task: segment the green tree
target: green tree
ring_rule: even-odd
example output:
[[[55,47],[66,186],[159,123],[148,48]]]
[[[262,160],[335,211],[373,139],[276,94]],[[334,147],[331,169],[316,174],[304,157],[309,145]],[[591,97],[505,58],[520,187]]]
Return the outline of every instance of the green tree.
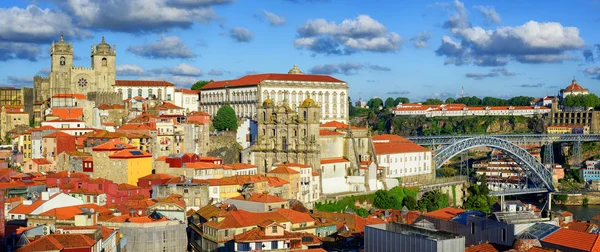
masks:
[[[491,213],[492,205],[496,202],[496,198],[488,196],[489,190],[485,176],[482,176],[477,179],[480,181],[480,184],[472,184],[468,189],[470,195],[468,196],[463,205],[466,209],[479,211],[486,213]]]
[[[425,193],[420,201],[418,201],[418,206],[421,211],[428,211],[428,212],[437,210],[443,208],[450,206],[449,205],[449,196],[445,194],[438,190],[434,190],[436,191],[430,191]]]
[[[371,98],[367,103],[368,107],[372,110],[374,111],[378,111],[379,109],[379,107],[383,106],[383,102],[381,98]]]
[[[450,97],[445,100],[445,104],[451,104],[455,103],[455,99],[451,97]]]
[[[412,196],[413,195],[409,195],[405,197],[402,202],[402,205],[407,207],[410,210],[415,210],[417,207],[417,202],[416,197]]]
[[[437,170],[437,172],[443,177],[451,177],[455,175],[456,173],[456,169],[451,167],[444,167]]]
[[[421,104],[426,105],[439,105],[444,103],[445,102],[440,99],[436,98],[429,98],[424,102]]]
[[[408,98],[404,97],[397,97],[394,101],[394,106],[396,106],[401,103],[403,104],[407,104],[411,102],[410,101]]]
[[[386,109],[390,108],[395,107],[394,102],[396,101],[393,98],[389,97],[385,100],[385,107]]]
[[[212,82],[215,82],[212,79],[210,80],[204,80],[198,81],[191,86],[191,90],[198,90],[202,88],[204,86]]]
[[[383,190],[379,190],[375,193],[375,197],[373,203],[374,206],[381,209],[401,209],[401,202],[398,201],[389,191]]]
[[[350,96],[348,96],[348,104],[349,112],[349,116],[355,116],[356,114],[356,110],[352,103],[352,101]]]
[[[223,105],[218,110],[216,115],[213,120],[213,124],[214,128],[220,131],[227,130],[233,130],[233,131],[237,130],[238,126],[237,116],[236,116],[235,112],[231,106],[227,105]]]

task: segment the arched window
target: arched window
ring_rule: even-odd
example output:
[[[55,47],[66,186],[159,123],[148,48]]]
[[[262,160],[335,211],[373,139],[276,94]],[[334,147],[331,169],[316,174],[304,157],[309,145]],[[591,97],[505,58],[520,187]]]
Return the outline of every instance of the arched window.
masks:
[[[266,121],[267,119],[266,114],[267,113],[263,111],[263,120]]]
[[[66,60],[64,56],[63,55],[60,59],[60,65],[65,65],[66,64]]]
[[[307,111],[304,111],[303,114],[304,121],[307,121]]]
[[[102,60],[102,66],[107,66],[107,60],[108,59],[104,58]]]
[[[138,90],[138,96],[142,96],[143,91],[140,87]]]

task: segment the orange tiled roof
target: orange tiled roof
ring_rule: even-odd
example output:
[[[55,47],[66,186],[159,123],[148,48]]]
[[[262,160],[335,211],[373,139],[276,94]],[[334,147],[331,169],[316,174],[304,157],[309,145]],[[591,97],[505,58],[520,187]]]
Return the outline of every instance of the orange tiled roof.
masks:
[[[348,162],[350,161],[345,158],[342,157],[338,158],[333,158],[321,159],[320,162],[322,164],[326,164],[339,163]]]
[[[46,165],[51,164],[53,163],[48,160],[44,158],[37,158],[35,159],[31,159],[31,161],[39,165]]]
[[[270,74],[263,74],[247,75],[242,77],[238,79],[230,80],[218,81],[212,82],[202,87],[201,90],[224,88],[227,85],[231,87],[251,86],[255,86],[259,85],[264,81],[269,80],[292,81],[322,82],[329,82],[344,83],[340,80],[329,76],[322,75],[302,74],[276,74],[272,73]]]
[[[476,246],[472,245],[464,250],[466,251],[464,252],[499,252],[499,250],[497,249],[492,245],[488,243],[484,244],[481,244]]]
[[[99,190],[89,190],[81,188],[80,188],[73,190],[68,193],[72,194],[76,194],[91,195],[99,195],[104,194],[104,192]]]
[[[132,190],[139,189],[141,188],[133,185],[132,185],[124,183],[122,183],[118,185],[118,190]]]
[[[137,149],[133,146],[120,141],[110,141],[92,148],[92,151],[114,151],[126,149]]]
[[[201,169],[222,169],[225,167],[222,165],[215,164],[211,162],[187,162],[189,163],[185,163],[184,168]]]
[[[180,107],[172,103],[166,102],[162,103],[164,104],[158,106],[157,108],[160,110],[177,109],[182,109],[182,107]]]
[[[299,172],[284,165],[282,165],[272,170],[268,171],[268,173],[273,174],[299,174]]]
[[[47,201],[40,199],[38,199],[30,205],[25,205],[22,203],[16,207],[10,210],[9,213],[14,214],[29,214],[40,206]],[[55,194],[49,197],[52,199],[58,195],[60,194]]]
[[[377,155],[386,154],[400,153],[415,152],[430,152],[432,151],[424,147],[414,143],[403,143],[391,142],[389,143],[374,143],[374,145],[375,151]]]
[[[233,164],[226,164],[224,165],[224,169],[233,170],[239,170],[252,168],[256,168],[256,165],[249,164],[243,163],[235,163]]]
[[[62,132],[58,131],[60,132],[55,132],[47,135],[42,138],[50,138],[63,137],[67,136],[66,137],[72,136],[66,133]]]
[[[308,214],[288,209],[278,208],[277,211],[278,212],[282,215],[288,219],[293,223],[299,223],[314,222],[315,220]]]
[[[446,207],[441,209],[430,212],[424,214],[424,216],[432,217],[433,218],[443,220],[449,220],[462,213],[466,211],[465,210],[457,208],[450,207]]]
[[[140,86],[145,87],[152,86],[150,87],[161,86],[175,86],[175,85],[169,82],[165,81],[143,80],[116,80],[115,82],[115,86]]]
[[[276,177],[271,177],[267,176],[269,186],[274,187],[280,187],[284,185],[289,184],[289,182],[283,179]]]
[[[147,158],[152,157],[152,154],[136,149],[124,149],[119,151],[118,151],[108,157],[111,158],[120,159],[125,158]]]
[[[223,220],[218,222],[212,221],[205,223],[205,225],[218,229],[222,229],[247,227],[256,226],[260,223],[268,219],[280,223],[291,222],[278,212],[251,212],[238,209],[236,210],[232,210],[222,213]]]
[[[195,95],[199,93],[201,91],[199,90],[193,90],[185,88],[180,88],[175,90],[177,91],[175,92],[181,92],[185,94],[190,94]]]
[[[572,221],[567,224],[569,230],[577,231],[582,232],[586,232],[588,228],[589,224],[588,222],[576,221]]]
[[[138,178],[141,179],[155,180],[158,179],[171,179],[176,177],[168,174],[158,173],[156,174],[151,174]]]
[[[585,251],[591,251],[600,245],[597,241],[599,238],[599,234],[592,234],[575,231],[567,229],[562,228],[542,239],[543,242],[580,250]]]
[[[341,122],[335,121],[331,121],[320,125],[320,127],[329,128],[344,129],[348,129],[348,124],[345,124]],[[351,129],[356,129],[358,128],[354,126],[350,126]]]
[[[17,251],[62,251],[65,249],[86,248],[90,248],[96,244],[95,240],[83,234],[52,234],[50,235],[44,236],[18,249]]]
[[[267,236],[262,228],[257,227],[240,234],[235,235],[235,242],[253,242],[264,241],[293,240],[300,240],[302,237],[297,234],[291,233],[284,230],[284,234],[280,236],[271,235]]]
[[[248,201],[255,202],[266,203],[287,202],[287,200],[280,197],[268,194],[260,193],[252,193],[250,197],[246,200],[243,195],[238,196],[231,199]]]
[[[11,197],[4,200],[5,203],[22,202],[25,199],[19,196],[15,197]]]
[[[156,130],[156,125],[153,123],[146,124],[146,123],[128,123],[119,127],[118,131],[131,130]]]
[[[51,112],[53,116],[55,116],[59,118],[60,119],[77,119],[83,116],[83,108],[52,108]]]
[[[41,212],[40,216],[52,216],[59,220],[70,220],[75,218],[75,215],[86,213],[84,210],[87,209],[87,211],[93,210],[99,214],[104,215],[112,213],[112,210],[95,204],[84,204],[80,205],[56,208],[42,213]]]
[[[334,131],[324,130],[320,130],[319,133],[321,136],[325,136],[340,135],[344,135],[344,133]]]
[[[86,95],[84,94],[56,94],[51,97],[53,98],[71,98],[82,99],[86,99]]]

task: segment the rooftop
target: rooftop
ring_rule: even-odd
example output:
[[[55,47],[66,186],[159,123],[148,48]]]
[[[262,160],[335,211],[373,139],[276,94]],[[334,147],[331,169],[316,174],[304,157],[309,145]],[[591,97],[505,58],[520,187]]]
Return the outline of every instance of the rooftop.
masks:
[[[217,89],[227,87],[225,86],[231,87],[254,86],[260,85],[263,81],[289,81],[312,82],[326,82],[345,83],[338,79],[334,78],[330,76],[323,75],[303,74],[286,74],[266,73],[268,74],[263,74],[247,75],[237,79],[229,80],[218,81],[212,82],[202,87],[201,90]]]
[[[116,80],[115,82],[115,86],[130,86],[151,87],[155,87],[160,86],[164,87],[175,86],[174,84],[166,81],[148,80]]]
[[[274,203],[283,202],[287,203],[288,200],[285,199],[280,197],[268,194],[258,193],[252,193],[250,197],[246,199],[243,195],[238,196],[231,199],[237,200],[241,200],[254,202],[267,203]]]

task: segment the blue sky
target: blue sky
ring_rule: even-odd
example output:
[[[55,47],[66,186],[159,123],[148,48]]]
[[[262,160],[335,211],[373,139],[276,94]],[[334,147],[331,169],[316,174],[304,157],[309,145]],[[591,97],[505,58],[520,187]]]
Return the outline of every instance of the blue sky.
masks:
[[[520,95],[539,96],[556,93],[575,77],[581,85],[596,93],[600,92],[600,13],[600,1],[436,1],[330,0],[140,0],[118,1],[84,0],[54,1],[0,1],[0,85],[17,86],[31,86],[34,74],[46,75],[49,67],[48,46],[64,32],[67,41],[73,42],[78,66],[90,66],[90,47],[104,36],[109,44],[117,46],[118,79],[163,79],[187,87],[196,80],[211,79],[219,80],[235,78],[251,73],[286,72],[295,64],[306,73],[330,74],[349,83],[352,99],[373,97],[404,96],[417,100],[435,97],[445,98],[460,95],[462,85],[467,95],[509,97]]]

